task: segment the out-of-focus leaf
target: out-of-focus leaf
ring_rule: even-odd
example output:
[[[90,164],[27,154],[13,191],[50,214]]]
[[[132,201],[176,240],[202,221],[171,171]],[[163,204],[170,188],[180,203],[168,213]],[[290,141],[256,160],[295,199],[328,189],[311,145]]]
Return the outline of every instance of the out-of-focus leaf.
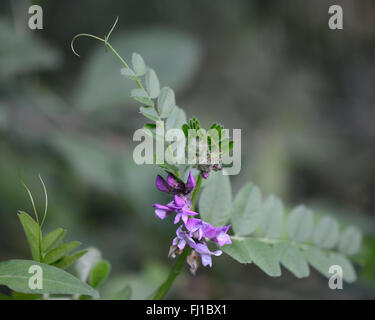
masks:
[[[199,212],[203,220],[215,226],[222,226],[227,222],[229,218],[232,201],[231,186],[228,174],[223,176],[222,172],[217,172],[210,175],[208,183],[204,188],[201,194],[199,202]]]
[[[233,203],[231,215],[231,219],[235,233],[242,236],[249,235],[258,227],[261,221],[261,216],[262,196],[260,191],[258,187],[254,186],[252,183],[248,183],[248,184],[241,188],[241,189],[236,196]]]
[[[148,66],[154,68],[157,72],[159,80],[164,84],[173,87],[177,92],[189,85],[197,71],[201,56],[199,43],[188,34],[164,28],[138,30],[130,33],[114,32],[111,36],[111,44],[128,63],[134,50],[142,55]],[[120,61],[110,51],[106,52],[103,46],[98,43],[98,47],[85,66],[80,78],[76,93],[76,105],[85,110],[103,110],[107,111],[112,107],[118,107],[131,106],[129,95],[130,91],[137,86],[134,82],[123,78],[118,71],[122,66]],[[82,56],[91,54],[88,52],[81,52]],[[75,45],[79,48],[79,43]]]
[[[53,263],[62,258],[81,244],[81,243],[77,241],[72,241],[74,242],[66,243],[62,244],[48,252],[45,256],[43,260],[44,263],[49,264]]]
[[[223,251],[234,259],[241,263],[251,263],[250,255],[249,253],[245,242],[244,239],[232,239],[232,244],[228,245],[225,245],[221,248]]]
[[[307,248],[304,252],[307,259],[310,264],[318,271],[326,277],[329,277],[329,267],[331,266],[331,262],[329,258],[327,253],[323,250],[319,248],[311,246]]]
[[[361,246],[362,239],[362,235],[360,231],[355,227],[354,226],[350,226],[341,232],[339,243],[339,250],[343,253],[348,255],[352,255],[358,252]]]
[[[16,32],[8,20],[2,19],[0,22],[0,43],[5,44],[0,47],[0,79],[2,78],[9,77],[45,69],[49,69],[56,68],[60,63],[61,59],[57,51],[53,49],[43,41],[37,37],[35,32]]]
[[[310,270],[309,272],[309,267],[305,256],[294,244],[286,242],[280,242],[274,245],[274,249],[277,253],[279,255],[279,259],[282,265],[295,275],[298,278],[303,278],[309,276]]]
[[[78,259],[75,266],[78,276],[81,280],[81,281],[86,282],[89,276],[91,270],[93,266],[101,260],[101,252],[97,249],[93,247],[91,247],[86,250],[88,251],[85,255]]]
[[[167,87],[165,87],[160,90],[160,93],[158,99],[158,110],[161,118],[167,118],[172,113],[173,109],[175,106],[175,96],[174,92],[171,88]]]
[[[134,71],[132,69],[128,68],[125,68],[125,67],[120,70],[121,74],[122,75],[131,80],[136,80],[138,79],[138,75],[136,75]]]
[[[336,245],[339,238],[339,226],[337,222],[333,219],[327,216],[320,219],[314,229],[313,236],[313,242],[317,245],[323,248],[332,248]]]
[[[137,76],[142,76],[146,73],[147,67],[146,69],[146,65],[141,55],[137,53],[133,53],[132,56],[132,63],[134,71]]]
[[[182,125],[186,123],[186,115],[183,109],[182,109],[177,106],[176,105],[170,116],[167,118],[165,126],[166,130],[175,129],[181,129]]]
[[[136,88],[131,91],[131,97],[138,101],[139,102],[148,106],[154,106],[154,104],[152,100],[150,98],[148,94],[144,89]]]
[[[149,119],[154,120],[152,121],[157,121],[159,120],[159,116],[154,107],[148,106],[143,106],[141,107],[140,108],[140,113]]]
[[[87,295],[95,297],[99,297],[98,293],[95,290],[72,275],[58,268],[34,261],[26,260],[9,260],[0,263],[0,284],[8,286],[10,289],[24,293],[39,294],[76,294]],[[36,265],[42,268],[42,279],[43,289],[31,289],[29,285],[29,281],[33,274],[29,274],[30,267]]]
[[[282,232],[283,224],[283,212],[284,210],[283,205],[280,199],[272,195],[266,199],[262,205],[261,212],[261,228],[264,233],[266,238],[273,239],[280,238]]]
[[[341,267],[342,268],[343,276],[344,281],[345,281],[349,283],[355,282],[357,278],[355,270],[350,260],[344,255],[340,253],[332,252],[331,252],[329,256],[330,264],[333,265],[337,265]]]
[[[113,300],[130,300],[132,296],[132,290],[130,286],[128,285],[126,285],[126,286],[115,294],[109,297],[111,298],[108,299]]]
[[[53,266],[63,269],[64,269],[68,267],[88,252],[88,250],[82,250],[64,257],[53,264]]]
[[[89,281],[90,284],[94,289],[98,287],[108,276],[110,272],[111,267],[109,262],[104,260],[101,260],[94,265],[90,272]]]
[[[145,77],[146,90],[151,98],[156,98],[159,96],[160,90],[160,86],[158,78],[154,70],[153,69],[149,69],[146,74]]]
[[[275,277],[281,275],[281,271],[279,263],[278,254],[267,244],[263,242],[253,239],[249,238],[243,241],[247,247],[250,257],[251,261],[255,264],[267,274],[270,276]]]
[[[58,228],[54,230],[53,230],[43,237],[42,242],[42,250],[43,252],[47,252],[48,251],[61,242],[64,238],[67,232],[68,231],[62,228]]]
[[[31,250],[32,256],[34,260],[39,261],[40,257],[39,256],[39,227],[35,220],[31,218],[31,216],[25,212],[20,211],[18,215],[19,218],[22,225]]]
[[[311,237],[313,229],[313,215],[311,211],[304,206],[300,205],[291,211],[286,221],[286,230],[288,235],[293,241],[302,242],[306,241]]]

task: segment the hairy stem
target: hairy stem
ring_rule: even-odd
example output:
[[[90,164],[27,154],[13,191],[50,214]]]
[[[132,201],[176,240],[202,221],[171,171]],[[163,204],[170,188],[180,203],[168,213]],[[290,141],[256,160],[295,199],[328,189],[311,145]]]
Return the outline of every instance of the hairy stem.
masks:
[[[153,300],[161,300],[169,290],[177,276],[179,275],[187,257],[191,249],[187,246],[179,256],[177,259],[176,263],[175,263],[170,271],[169,275],[165,282],[158,288],[153,298]],[[196,187],[194,190],[192,197],[192,205],[191,209],[194,210],[201,185],[202,179],[201,175],[199,174],[197,181]]]

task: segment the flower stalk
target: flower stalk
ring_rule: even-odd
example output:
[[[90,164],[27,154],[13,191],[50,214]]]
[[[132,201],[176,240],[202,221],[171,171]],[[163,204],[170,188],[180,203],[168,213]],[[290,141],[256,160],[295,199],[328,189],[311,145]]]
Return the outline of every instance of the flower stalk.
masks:
[[[185,263],[187,257],[190,251],[190,247],[186,246],[183,251],[178,257],[176,262],[171,269],[167,279],[157,290],[152,300],[159,300],[163,299],[165,295],[168,291],[174,282],[176,278],[181,272],[182,267]],[[191,210],[194,210],[199,192],[201,187],[202,179],[201,175],[199,175],[197,180],[196,187],[193,192],[192,199],[192,203]]]

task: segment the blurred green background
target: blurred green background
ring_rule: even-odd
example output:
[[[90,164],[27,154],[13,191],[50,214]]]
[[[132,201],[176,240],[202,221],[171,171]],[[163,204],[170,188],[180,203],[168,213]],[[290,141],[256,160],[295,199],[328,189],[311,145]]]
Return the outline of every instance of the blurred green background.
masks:
[[[168,201],[153,185],[158,169],[153,166],[137,166],[133,161],[133,132],[145,123],[129,94],[135,83],[120,76],[120,62],[99,43],[90,39],[80,39],[75,46],[82,58],[74,57],[69,43],[75,34],[85,32],[104,36],[119,15],[119,23],[111,38],[111,43],[126,60],[133,51],[140,53],[156,71],[162,84],[175,88],[178,105],[185,109],[188,117],[197,116],[206,127],[218,119],[226,128],[242,128],[242,170],[240,175],[231,177],[234,193],[249,179],[260,186],[265,195],[273,193],[283,198],[289,206],[305,203],[317,212],[334,216],[344,223],[352,223],[361,228],[365,235],[362,253],[356,259],[360,278],[355,284],[345,285],[342,291],[328,289],[328,281],[313,270],[309,278],[298,280],[285,269],[281,278],[270,278],[253,265],[241,265],[224,255],[214,259],[213,269],[201,268],[195,278],[185,272],[167,297],[173,299],[197,298],[202,299],[312,299],[375,298],[375,124],[375,1],[309,1],[191,0],[187,1],[149,0],[12,1],[2,0],[0,6],[0,260],[30,257],[28,246],[16,214],[19,208],[31,212],[30,202],[18,179],[18,169],[32,190],[39,205],[43,207],[43,194],[37,175],[41,174],[47,185],[50,203],[46,232],[60,226],[68,229],[70,240],[80,240],[84,247],[96,246],[112,264],[112,273],[103,290],[111,291],[125,283],[132,284],[134,298],[145,298],[163,280],[172,262],[166,257],[175,228],[171,220],[161,221],[155,218],[151,203]],[[44,29],[31,31],[27,25],[29,3],[41,5],[44,11]],[[344,29],[333,31],[328,28],[328,6],[339,3],[344,9]]]

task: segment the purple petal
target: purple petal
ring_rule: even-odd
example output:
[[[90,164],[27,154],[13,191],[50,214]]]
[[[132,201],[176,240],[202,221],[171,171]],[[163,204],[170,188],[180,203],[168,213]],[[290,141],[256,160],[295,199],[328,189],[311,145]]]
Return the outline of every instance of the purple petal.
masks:
[[[185,200],[182,198],[176,195],[174,197],[174,202],[177,207],[181,207],[181,208],[185,206]]]
[[[189,174],[186,184],[186,188],[188,192],[190,192],[195,188],[196,184],[194,177],[191,171],[190,170]]]
[[[169,192],[169,189],[167,184],[163,177],[162,177],[159,175],[157,175],[155,185],[156,183],[156,186],[160,191],[165,192]]]
[[[180,220],[182,216],[182,213],[177,213],[174,219],[174,224],[177,224]]]
[[[156,216],[163,220],[164,219],[172,212],[160,209],[156,209],[155,212]]]
[[[201,254],[201,259],[203,267],[204,266],[208,266],[212,267],[212,260],[211,255],[207,254]]]
[[[205,179],[207,179],[209,175],[209,173],[205,172],[201,172],[201,176]]]
[[[203,225],[203,221],[200,219],[194,218],[190,218],[185,225],[188,230],[190,231],[194,231],[198,229],[199,227]]]
[[[167,183],[170,188],[174,189],[174,191],[183,191],[184,189],[184,185],[178,181],[176,177],[174,175],[170,174],[168,174],[167,179]]]

